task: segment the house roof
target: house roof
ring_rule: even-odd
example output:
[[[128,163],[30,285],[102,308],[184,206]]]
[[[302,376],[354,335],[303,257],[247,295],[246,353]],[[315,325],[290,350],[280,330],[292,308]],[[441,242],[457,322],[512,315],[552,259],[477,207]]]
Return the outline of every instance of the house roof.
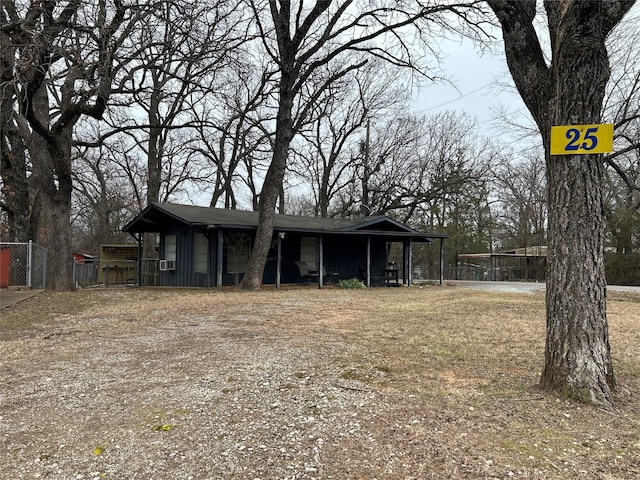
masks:
[[[166,203],[152,203],[124,227],[123,231],[131,233],[158,232],[170,221],[208,229],[255,229],[258,224],[258,212],[224,209]],[[344,219],[300,216],[276,214],[274,218],[274,231],[285,232],[313,233],[318,234],[326,233],[352,235],[365,234],[381,236],[409,238],[418,241],[430,241],[435,238],[448,238],[445,234],[426,234],[413,229],[384,215],[369,216],[364,218]]]

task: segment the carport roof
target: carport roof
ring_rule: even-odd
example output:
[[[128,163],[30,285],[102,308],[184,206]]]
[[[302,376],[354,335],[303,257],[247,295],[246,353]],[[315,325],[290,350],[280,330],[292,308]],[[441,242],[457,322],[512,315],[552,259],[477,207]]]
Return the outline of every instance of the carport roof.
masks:
[[[208,229],[255,229],[258,224],[258,212],[224,209],[166,203],[152,203],[124,227],[123,231],[131,233],[158,232],[171,221]],[[384,215],[369,216],[364,218],[344,219],[300,216],[276,214],[274,218],[274,230],[281,232],[351,234],[367,234],[379,236],[410,238],[417,241],[430,241],[435,238],[448,238],[448,235],[422,233]]]

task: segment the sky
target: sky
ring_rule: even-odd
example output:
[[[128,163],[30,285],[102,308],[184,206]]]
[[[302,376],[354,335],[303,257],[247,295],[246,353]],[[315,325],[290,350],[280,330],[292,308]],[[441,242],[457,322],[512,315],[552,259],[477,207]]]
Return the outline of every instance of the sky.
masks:
[[[483,53],[468,39],[450,40],[443,43],[442,48],[447,53],[441,64],[444,75],[450,79],[452,84],[445,82],[432,83],[422,86],[415,96],[413,107],[417,111],[429,114],[450,110],[458,112],[465,112],[476,119],[481,134],[494,137],[502,135],[504,129],[499,128],[496,124],[499,110],[504,109],[510,112],[526,112],[525,106],[515,89],[501,49],[497,48],[493,53]]]
[[[465,112],[477,119],[480,134],[499,138],[507,142],[516,144],[520,141],[513,132],[507,132],[504,126],[497,125],[497,113],[502,108],[517,115],[518,122],[533,127],[534,125],[526,108],[515,88],[506,64],[500,32],[493,32],[499,38],[492,47],[493,51],[482,54],[470,39],[442,41],[441,48],[448,55],[443,59],[442,67],[446,75],[454,82],[455,86],[444,83],[424,85],[415,97],[414,106],[415,110],[426,113],[435,113],[446,110]],[[635,26],[640,16],[640,0],[632,8],[623,21]],[[544,46],[548,44],[545,19],[542,15],[536,23],[539,37]]]

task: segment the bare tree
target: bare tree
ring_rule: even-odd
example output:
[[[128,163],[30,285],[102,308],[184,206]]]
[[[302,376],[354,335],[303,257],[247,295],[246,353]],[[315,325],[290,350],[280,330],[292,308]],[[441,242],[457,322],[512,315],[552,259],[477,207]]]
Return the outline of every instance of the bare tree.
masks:
[[[7,214],[7,232],[1,235],[12,241],[27,241],[33,237],[29,204],[29,192],[27,178],[28,154],[25,138],[21,132],[21,125],[28,131],[23,117],[18,116],[15,106],[15,99],[14,76],[18,47],[11,39],[11,33],[8,27],[12,19],[16,19],[18,15],[15,11],[15,6],[1,4],[0,9],[0,73],[0,177],[2,181],[2,188],[0,192],[0,210]]]
[[[253,62],[249,54],[245,52],[237,56],[236,65],[227,70],[224,81],[220,82],[220,86],[194,107],[196,121],[197,139],[188,148],[204,158],[213,170],[205,190],[211,195],[210,205],[227,208],[238,208],[243,202],[243,196],[248,197],[249,205],[257,205],[257,175],[262,171],[261,167],[271,149],[272,141],[270,100],[273,87],[269,80],[269,72],[257,62]]]
[[[308,201],[307,214],[323,217],[348,213],[332,204],[342,192],[349,188],[357,175],[357,165],[366,146],[365,137],[372,121],[381,122],[383,117],[392,109],[400,110],[409,100],[407,90],[403,89],[397,69],[387,68],[380,62],[371,62],[356,73],[351,74],[327,88],[319,98],[311,116],[311,122],[301,130],[292,147],[294,154],[289,169],[304,186],[309,186],[311,190],[311,197]],[[353,203],[359,202],[368,203],[364,197],[353,198]]]
[[[402,114],[376,125],[370,135],[370,146],[366,148],[361,159],[360,179],[366,186],[370,205],[375,212],[392,214],[406,223],[418,209],[430,209],[432,205],[444,205],[452,196],[465,195],[486,184],[493,164],[500,150],[488,140],[475,135],[475,121],[466,115],[452,112],[444,112],[431,116]]]
[[[192,188],[199,183],[204,183],[208,175],[201,155],[188,146],[196,140],[196,129],[200,126],[194,109],[215,90],[234,50],[245,41],[244,31],[238,25],[242,23],[242,13],[237,4],[229,1],[212,2],[207,0],[188,2],[163,2],[144,19],[128,40],[129,53],[118,78],[118,98],[121,107],[111,109],[109,137],[114,132],[119,132],[111,141],[124,142],[135,146],[128,158],[132,158],[136,149],[140,158],[144,157],[146,165],[146,197],[144,205],[174,197],[187,186]],[[144,256],[150,256],[155,246],[154,235],[145,235]]]
[[[90,253],[98,253],[97,246],[101,243],[122,243],[125,239],[125,235],[121,230],[122,224],[133,216],[140,208],[131,192],[131,186],[121,170],[117,166],[113,160],[111,151],[104,146],[98,149],[91,148],[79,149],[73,163],[74,191],[72,206],[72,213],[73,247]]]
[[[273,154],[260,194],[258,227],[255,241],[241,286],[248,289],[259,289],[271,241],[275,208],[281,195],[290,144],[295,134],[307,120],[317,99],[330,85],[362,67],[369,58],[376,57],[400,66],[417,69],[417,62],[404,38],[410,28],[429,16],[435,23],[445,23],[441,16],[446,12],[461,14],[462,4],[437,5],[414,2],[382,2],[363,8],[350,0],[340,1],[322,0],[309,5],[302,0],[296,3],[282,0],[269,0],[268,4],[257,0],[248,0],[263,40],[263,49],[276,66],[278,89],[277,109]],[[305,90],[311,86],[309,80],[323,72],[330,72],[314,91]],[[429,51],[426,32],[418,28],[413,30],[422,47]],[[354,52],[360,52],[356,60],[349,54]],[[304,102],[300,102],[303,91],[306,98]]]
[[[48,286],[56,290],[73,288],[71,272],[71,228],[70,224],[72,187],[71,152],[74,128],[82,117],[102,118],[111,94],[116,53],[142,13],[139,8],[131,8],[122,0],[100,0],[90,4],[76,0],[63,2],[46,1],[27,4],[13,1],[2,2],[2,19],[3,45],[9,45],[2,52],[3,124],[6,119],[21,117],[28,123],[28,137],[22,136],[28,148],[32,169],[31,180],[34,193],[31,203],[35,219],[31,217],[38,234],[35,238],[49,247]],[[5,70],[7,66],[12,66],[15,77],[10,83]],[[10,116],[5,114],[14,108],[17,112]],[[12,61],[6,57],[13,53]]]
[[[499,199],[495,207],[499,233],[496,234],[496,239],[503,249],[510,248],[527,248],[533,245],[546,245],[547,206],[546,201],[546,186],[544,160],[544,155],[541,148],[535,148],[525,151],[518,155],[513,154],[495,167],[494,172],[495,196]]]
[[[640,247],[640,243],[637,239],[640,235],[640,156],[636,150],[635,155],[631,153],[627,154],[624,161],[624,177],[612,172],[605,177],[605,187],[604,210],[612,245],[618,255],[630,254]],[[618,156],[617,163],[621,164],[622,158]],[[612,279],[608,279],[609,283],[614,283]]]
[[[612,245],[616,248],[617,256],[632,254],[640,244],[634,244],[634,239],[640,230],[640,13],[636,9],[635,14],[624,18],[617,30],[617,35],[609,40],[608,45],[612,67],[612,75],[607,90],[607,96],[605,102],[605,115],[613,120],[615,127],[615,151],[605,156],[606,165],[611,168],[607,171],[605,197],[605,215]],[[615,280],[624,281],[626,276],[618,274],[615,279],[607,277],[610,283]],[[623,264],[627,262],[622,258],[616,258],[615,263]],[[610,263],[614,260],[609,257]]]
[[[552,56],[547,63],[534,24],[536,13],[536,0],[487,0],[501,24],[508,65],[515,83],[541,134],[545,150],[549,213],[549,242],[547,296],[547,330],[544,367],[540,383],[543,388],[559,392],[564,396],[609,407],[613,401],[612,393],[616,385],[611,358],[606,314],[604,256],[604,220],[602,214],[603,163],[601,155],[565,156],[550,157],[550,133],[552,125],[597,124],[601,122],[603,102],[610,71],[606,42],[607,37],[632,6],[634,0],[594,1],[544,1]]]
[[[7,233],[0,235],[10,241],[25,242],[35,237],[34,226],[30,207],[28,174],[29,164],[28,146],[26,141],[30,134],[24,118],[10,108],[0,126],[1,133],[0,138],[0,176],[2,180],[2,188],[0,192],[0,210],[7,214]],[[3,101],[3,106],[11,105],[12,101]],[[3,91],[8,82],[2,81],[2,87]],[[0,38],[0,45],[5,44]],[[3,73],[6,68],[2,68]]]

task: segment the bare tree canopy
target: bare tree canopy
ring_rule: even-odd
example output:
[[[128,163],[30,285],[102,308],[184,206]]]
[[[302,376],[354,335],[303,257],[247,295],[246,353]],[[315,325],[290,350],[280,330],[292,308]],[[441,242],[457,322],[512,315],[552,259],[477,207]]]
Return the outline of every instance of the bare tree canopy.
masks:
[[[74,128],[82,117],[102,118],[112,91],[112,83],[117,71],[116,53],[147,7],[131,7],[123,0],[100,0],[89,4],[76,0],[62,2],[29,2],[5,1],[0,4],[0,14],[2,42],[2,106],[2,130],[12,133],[2,140],[3,160],[8,159],[11,167],[26,168],[22,158],[28,155],[32,165],[29,188],[17,189],[20,195],[28,194],[30,188],[34,197],[18,204],[22,207],[31,205],[31,228],[35,238],[49,247],[48,287],[65,290],[72,288],[71,263],[71,214],[72,176],[71,153]],[[14,150],[21,160],[13,165],[10,161]],[[15,175],[14,179],[27,177]],[[20,211],[22,218],[28,214]]]
[[[420,70],[418,50],[431,51],[428,24],[446,25],[445,12],[457,18],[469,14],[479,2],[446,3],[389,1],[369,4],[365,7],[351,0],[335,1],[328,0],[311,3],[276,0],[262,1],[248,0],[262,38],[265,53],[274,62],[278,88],[273,153],[260,195],[259,208],[260,219],[253,248],[241,287],[249,289],[260,288],[262,275],[270,246],[276,206],[281,195],[290,145],[295,134],[308,119],[317,101],[327,88],[350,73],[361,68],[372,58],[380,58],[395,65]],[[409,46],[407,39],[410,35],[415,46]]]

